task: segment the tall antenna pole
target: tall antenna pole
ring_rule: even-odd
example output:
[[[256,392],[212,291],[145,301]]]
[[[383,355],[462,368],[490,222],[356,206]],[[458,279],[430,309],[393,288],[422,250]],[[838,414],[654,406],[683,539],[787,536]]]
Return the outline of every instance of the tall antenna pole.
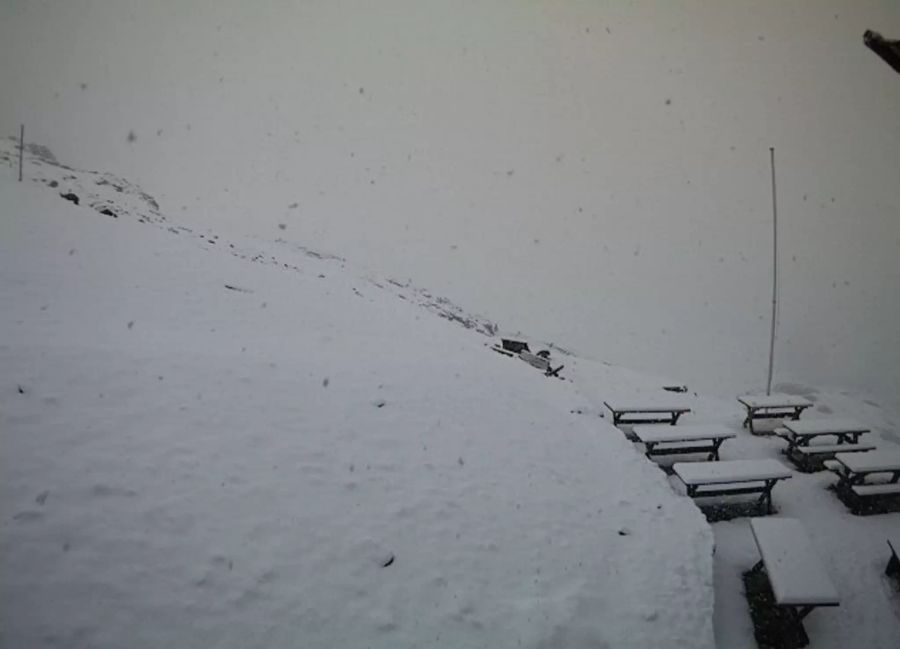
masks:
[[[778,244],[777,210],[776,189],[775,160],[774,147],[770,147],[770,155],[772,190],[773,228],[773,265],[772,306],[770,341],[768,372],[766,394],[770,396],[773,373],[775,338],[776,326],[778,276],[777,272],[778,266]]]
[[[19,159],[19,172],[18,181],[22,183],[23,177],[23,161],[24,139],[24,124],[22,124],[20,128]]]

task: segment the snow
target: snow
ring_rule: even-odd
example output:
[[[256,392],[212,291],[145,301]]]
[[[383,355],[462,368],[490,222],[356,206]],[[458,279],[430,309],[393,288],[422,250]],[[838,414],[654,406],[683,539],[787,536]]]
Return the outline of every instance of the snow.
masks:
[[[824,418],[820,419],[809,419],[801,421],[790,420],[786,420],[781,424],[794,434],[804,436],[813,436],[842,433],[868,433],[871,429],[855,420],[844,418]]]
[[[689,412],[690,408],[686,405],[684,401],[667,401],[663,399],[653,400],[655,401],[633,402],[605,401],[607,407],[611,410],[618,413],[660,413],[683,412]]]
[[[777,603],[781,605],[833,605],[839,603],[840,598],[823,565],[815,553],[814,545],[799,521],[785,518],[750,519],[750,527],[765,564],[769,580]]]
[[[668,442],[693,441],[711,439],[726,439],[735,437],[736,433],[722,426],[712,425],[639,425],[632,428],[633,434],[644,442]]]
[[[900,471],[900,449],[889,447],[862,454],[851,454],[839,453],[834,457],[849,469],[854,472]]]
[[[188,226],[287,240],[336,253],[382,275],[410,278],[511,329],[568,346],[580,355],[675,377],[693,388],[728,398],[765,385],[771,304],[772,234],[769,146],[776,146],[780,258],[775,381],[847,390],[900,411],[900,346],[897,342],[900,225],[899,92],[898,76],[861,42],[865,29],[900,34],[900,3],[881,0],[798,0],[794,2],[530,2],[483,0],[479,2],[236,0],[69,0],[65,2],[1,1],[0,18],[0,135],[16,134],[24,122],[27,138],[45,144],[71,165],[119,172],[140,183]]]
[[[0,168],[0,304],[0,368],[0,443],[4,449],[0,476],[1,646],[262,647],[483,647],[713,647],[712,533],[696,508],[671,490],[664,476],[603,420],[571,413],[583,403],[571,383],[544,377],[533,368],[490,351],[488,338],[375,286],[334,259],[317,259],[274,244],[182,229],[169,221],[145,222],[123,208],[115,220],[84,203],[77,207],[57,195],[73,186],[90,187],[92,175],[59,171],[60,188],[48,190],[31,181],[19,186]],[[666,529],[667,547],[658,546],[659,529]]]
[[[755,396],[745,395],[738,398],[739,401],[749,407],[756,408],[808,407],[812,405],[812,402],[805,398],[793,395],[783,394],[772,394],[768,395]]]
[[[776,460],[768,459],[761,460],[735,460],[708,462],[697,462],[689,463],[681,462],[674,464],[673,468],[684,483],[689,485],[704,484],[716,484],[734,482],[746,482],[788,478],[792,477],[793,472]]]
[[[30,179],[20,186],[0,167],[0,389],[0,646],[267,647],[293,646],[616,647],[756,647],[740,575],[759,560],[747,518],[708,524],[679,486],[604,420],[603,400],[657,401],[662,386],[680,381],[568,354],[562,382],[490,350],[489,323],[412,284],[365,275],[346,260],[295,244],[197,229],[135,197],[117,218],[101,215],[88,199],[77,207],[57,196],[70,188],[114,203],[121,196],[89,174],[44,165],[31,170],[37,180],[63,183],[51,191]],[[887,540],[900,532],[897,513],[854,517],[829,489],[833,474],[797,474],[779,486],[778,514],[802,520],[841,597],[840,615],[811,615],[804,623],[815,647],[895,649],[900,630],[900,597],[883,575]],[[734,399],[700,392],[685,397],[697,424],[723,426],[737,435],[722,448],[723,460],[779,458],[784,441],[749,435]],[[900,439],[892,413],[849,393],[796,384],[818,412],[868,422],[881,448],[895,448]]]

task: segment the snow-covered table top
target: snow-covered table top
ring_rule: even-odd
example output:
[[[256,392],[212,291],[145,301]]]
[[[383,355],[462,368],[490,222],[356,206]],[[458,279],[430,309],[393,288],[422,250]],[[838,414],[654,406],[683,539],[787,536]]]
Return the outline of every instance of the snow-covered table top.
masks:
[[[869,428],[852,419],[827,418],[829,419],[814,419],[802,421],[787,420],[783,422],[783,426],[796,435],[810,436],[852,433],[866,433],[871,432]]]
[[[799,520],[787,518],[753,518],[750,523],[755,540],[763,559],[776,602],[780,605],[839,605],[839,596],[820,559],[816,554],[812,542]]]
[[[854,473],[868,473],[884,471],[900,471],[900,450],[890,450],[881,449],[860,453],[837,453],[834,458]]]
[[[760,481],[765,480],[785,479],[792,477],[792,471],[776,460],[772,459],[753,459],[751,460],[737,460],[706,462],[677,463],[673,464],[673,470],[686,485],[697,485]]]
[[[691,408],[683,402],[656,402],[652,401],[642,402],[616,402],[604,401],[604,404],[611,410],[615,412],[640,413],[690,412]]]
[[[692,441],[734,438],[737,434],[722,425],[692,425],[682,426],[660,425],[639,425],[633,427],[632,432],[641,441],[646,443],[667,442],[687,442]]]
[[[750,408],[783,408],[810,407],[814,404],[807,399],[796,395],[777,394],[757,396],[747,395],[737,397],[738,401]]]

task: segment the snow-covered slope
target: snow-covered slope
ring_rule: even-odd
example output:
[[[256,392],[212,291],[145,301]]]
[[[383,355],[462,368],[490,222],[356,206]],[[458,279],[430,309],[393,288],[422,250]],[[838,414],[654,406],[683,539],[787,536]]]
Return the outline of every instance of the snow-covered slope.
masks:
[[[712,532],[695,507],[603,419],[584,391],[488,350],[490,324],[467,315],[423,291],[359,277],[344,261],[286,245],[191,231],[164,217],[147,196],[109,176],[77,172],[45,163],[39,176],[19,185],[0,167],[0,427],[1,646],[255,647],[713,647]],[[77,206],[59,196],[70,191],[80,197]]]

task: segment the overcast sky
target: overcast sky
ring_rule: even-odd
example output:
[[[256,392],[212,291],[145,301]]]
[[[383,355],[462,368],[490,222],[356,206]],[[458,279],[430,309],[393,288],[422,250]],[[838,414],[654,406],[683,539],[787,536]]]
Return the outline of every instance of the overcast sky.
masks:
[[[260,0],[0,0],[0,133],[13,134],[24,121],[29,139],[47,145],[66,163],[127,175],[159,198],[165,212],[187,223],[294,240],[346,256],[361,267],[415,281],[498,320],[503,329],[526,331],[603,359],[661,372],[705,387],[731,391],[764,387],[770,286],[771,205],[768,146],[777,147],[783,274],[777,379],[860,388],[899,403],[900,378],[900,77],[861,44],[867,27],[900,38],[900,3],[891,1],[577,2],[386,0],[379,2]]]

